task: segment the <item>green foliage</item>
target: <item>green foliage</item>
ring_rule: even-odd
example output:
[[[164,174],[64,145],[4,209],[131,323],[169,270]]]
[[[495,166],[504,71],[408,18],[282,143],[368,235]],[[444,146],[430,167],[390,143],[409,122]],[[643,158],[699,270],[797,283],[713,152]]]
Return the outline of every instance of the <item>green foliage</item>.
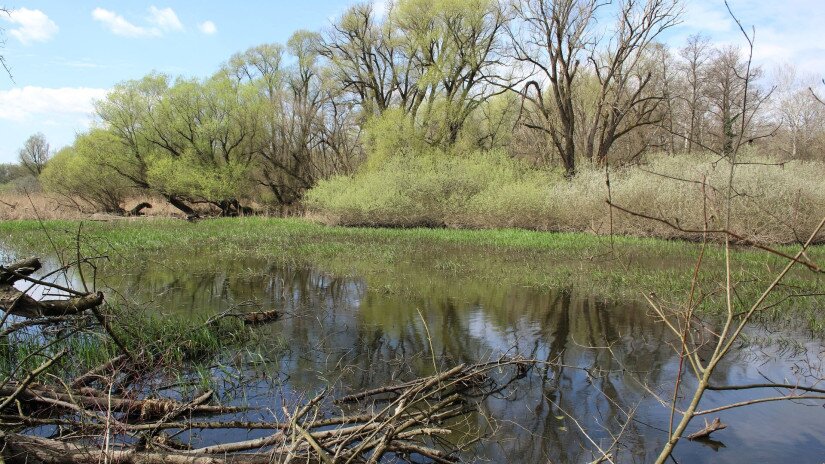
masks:
[[[190,155],[185,155],[178,158],[160,156],[150,162],[147,177],[153,188],[166,194],[200,199],[212,202],[219,202],[225,199],[236,198],[240,197],[246,193],[246,189],[249,184],[249,176],[247,166],[243,163],[233,160],[225,164],[214,165],[210,163],[203,163],[194,156]]]
[[[532,203],[526,207],[549,202],[549,185],[559,181],[560,177],[544,172],[533,170],[499,152],[475,152],[466,154],[431,151],[411,158],[391,158],[378,168],[361,172],[352,177],[337,177],[321,183],[307,194],[306,203],[310,210],[330,217],[335,222],[343,224],[410,226],[427,225],[457,225],[466,217],[468,211],[490,209],[490,199],[505,200],[507,207],[518,206],[516,212],[525,208],[512,204],[514,192],[530,192]],[[509,210],[498,213],[510,215]]]
[[[77,202],[79,206],[90,207],[94,210],[117,213],[122,212],[122,205],[132,189],[132,184],[118,172],[118,168],[123,166],[123,147],[111,133],[100,129],[96,129],[78,136],[73,147],[64,148],[55,155],[46,166],[40,178],[46,190]]]

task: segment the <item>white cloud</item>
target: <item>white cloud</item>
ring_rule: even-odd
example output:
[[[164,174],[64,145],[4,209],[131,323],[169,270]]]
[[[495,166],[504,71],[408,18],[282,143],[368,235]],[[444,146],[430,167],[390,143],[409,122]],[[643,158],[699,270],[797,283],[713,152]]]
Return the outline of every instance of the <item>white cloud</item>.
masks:
[[[75,119],[82,119],[89,120],[94,109],[93,104],[94,100],[103,98],[108,90],[98,88],[76,87],[49,88],[29,86],[0,91],[0,120],[5,120],[19,122],[63,116],[71,116]]]
[[[59,30],[57,24],[41,11],[24,8],[10,10],[6,20],[18,26],[8,30],[9,34],[25,45],[35,42],[45,42],[51,39]]]
[[[215,34],[217,32],[217,28],[214,22],[208,20],[203,22],[198,25],[199,30],[204,34],[209,35]]]
[[[151,5],[149,9],[150,15],[149,21],[157,26],[164,31],[170,31],[183,30],[183,25],[172,8],[166,8],[160,9]]]
[[[148,20],[149,26],[143,26],[135,24],[113,11],[98,7],[92,11],[92,15],[93,19],[102,23],[114,34],[126,37],[138,38],[149,37],[160,37],[166,32],[179,31],[185,28],[172,8],[158,8],[154,6],[150,6]]]
[[[145,37],[160,36],[160,30],[153,28],[150,29],[138,26],[130,22],[123,17],[112,11],[97,7],[93,10],[92,15],[93,19],[102,23],[114,34],[126,37]]]

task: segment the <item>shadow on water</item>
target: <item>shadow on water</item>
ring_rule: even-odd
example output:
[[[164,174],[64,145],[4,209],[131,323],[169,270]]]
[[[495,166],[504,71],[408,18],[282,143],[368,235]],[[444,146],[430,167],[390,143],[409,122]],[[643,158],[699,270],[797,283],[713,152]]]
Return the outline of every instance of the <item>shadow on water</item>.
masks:
[[[454,439],[465,443],[478,434],[487,438],[464,447],[465,460],[483,462],[592,462],[595,445],[608,449],[623,428],[618,462],[649,462],[657,455],[666,435],[670,410],[651,395],[651,390],[667,399],[679,364],[668,332],[640,304],[605,301],[577,291],[495,286],[488,281],[450,281],[444,274],[388,269],[398,284],[373,288],[360,276],[335,276],[316,269],[251,259],[230,261],[201,255],[150,260],[125,269],[103,268],[97,282],[114,300],[157,310],[201,317],[242,305],[282,309],[287,315],[279,322],[258,329],[263,337],[285,341],[268,355],[277,385],[262,381],[245,393],[244,401],[256,406],[279,408],[281,399],[305,392],[309,395],[332,383],[341,393],[379,386],[412,376],[430,374],[437,367],[493,359],[502,355],[522,356],[545,361],[515,385],[481,403],[480,411],[458,427]],[[819,406],[778,402],[718,414],[730,427],[710,440],[680,443],[675,454],[676,462],[768,462],[780,457],[798,462],[820,462],[825,454],[825,409]],[[745,347],[719,368],[718,383],[789,379],[800,374],[801,364],[815,370],[825,358],[822,342],[787,333],[798,348],[791,350],[770,344]],[[753,392],[709,392],[702,405],[707,408],[754,398]],[[226,439],[225,431],[218,437],[205,431],[191,438],[208,443]],[[190,268],[185,274],[170,263],[184,260]],[[244,431],[232,438],[247,438]]]

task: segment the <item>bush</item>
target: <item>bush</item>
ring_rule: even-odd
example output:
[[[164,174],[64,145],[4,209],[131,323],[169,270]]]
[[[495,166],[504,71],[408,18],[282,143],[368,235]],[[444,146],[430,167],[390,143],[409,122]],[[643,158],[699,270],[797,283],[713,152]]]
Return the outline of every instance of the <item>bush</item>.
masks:
[[[307,194],[307,208],[313,216],[331,224],[410,227],[431,226],[486,228],[519,228],[559,231],[586,231],[599,234],[611,233],[611,216],[607,202],[608,192],[603,169],[585,167],[570,181],[560,174],[533,169],[498,152],[477,153],[462,155],[434,152],[430,154],[386,160],[381,167],[366,170],[351,177],[337,177],[320,183]],[[680,231],[663,223],[613,210],[613,233],[668,238],[699,239],[704,226],[706,210],[709,229],[724,228],[726,188],[730,165],[711,156],[695,155],[668,156],[658,155],[642,167],[632,166],[611,170],[611,193],[614,203],[632,211],[666,219],[688,231]],[[825,214],[825,189],[821,189],[825,171],[825,162],[793,162],[779,167],[763,156],[745,152],[741,158],[751,164],[737,166],[734,181],[735,198],[732,205],[732,230],[758,242],[793,242],[805,238]],[[703,178],[707,201],[703,201]]]

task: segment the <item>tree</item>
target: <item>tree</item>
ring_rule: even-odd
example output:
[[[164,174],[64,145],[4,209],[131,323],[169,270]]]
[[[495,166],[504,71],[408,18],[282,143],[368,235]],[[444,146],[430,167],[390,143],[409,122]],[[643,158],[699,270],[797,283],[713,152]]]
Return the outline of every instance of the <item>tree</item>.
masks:
[[[706,145],[726,155],[732,154],[737,139],[752,140],[757,137],[753,132],[755,119],[761,106],[767,99],[771,92],[766,94],[758,91],[754,84],[763,75],[760,67],[749,67],[749,62],[743,59],[740,48],[727,46],[715,51],[708,68],[706,94],[708,99],[712,123],[710,134],[711,138]]]
[[[355,6],[342,16],[320,41],[319,52],[328,60],[336,79],[342,83],[342,90],[353,96],[362,111],[363,121],[383,115],[388,110],[401,109],[432,145],[448,146],[456,143],[467,119],[486,100],[508,89],[509,78],[504,72],[502,32],[507,21],[504,8],[500,2],[492,0],[403,0],[391,5],[385,19],[377,18],[370,4]]]
[[[780,123],[780,128],[771,144],[776,152],[783,152],[789,159],[814,159],[822,153],[825,140],[825,109],[808,90],[816,83],[816,79],[811,76],[800,76],[796,69],[790,65],[785,65],[777,70],[775,78],[777,90],[772,97],[772,107],[773,119]]]
[[[580,124],[584,132],[582,152],[586,159],[599,163],[604,162],[613,144],[622,137],[637,128],[656,122],[655,115],[662,96],[647,93],[654,74],[646,62],[656,37],[679,21],[680,10],[675,0],[624,0],[614,10],[615,25],[612,35],[604,35],[593,27],[600,11],[610,3],[593,0],[528,0],[516,4],[517,27],[509,29],[517,60],[529,66],[537,79],[529,81],[522,90],[525,99],[543,119],[540,123],[527,121],[530,127],[548,134],[561,159],[568,176],[575,175],[577,151],[576,140]],[[597,83],[593,107],[584,113],[575,111],[577,87],[591,76]]]
[[[695,144],[702,138],[704,116],[707,111],[706,93],[708,84],[707,80],[708,66],[713,51],[708,38],[700,34],[689,36],[684,47],[680,49],[679,54],[683,61],[680,71],[684,74],[687,89],[686,96],[682,98],[687,107],[687,124],[683,129],[686,152],[691,153]]]
[[[36,133],[28,138],[25,143],[23,148],[19,152],[18,156],[20,164],[28,170],[35,177],[40,176],[50,157],[50,146],[45,137],[42,133]]]
[[[78,136],[73,145],[58,151],[43,171],[41,178],[45,189],[61,196],[79,209],[91,208],[92,210],[118,214],[124,214],[123,205],[129,193],[133,192],[134,184],[116,172],[103,161],[115,158],[122,158],[124,149],[118,138],[110,132],[100,129],[94,129]]]

